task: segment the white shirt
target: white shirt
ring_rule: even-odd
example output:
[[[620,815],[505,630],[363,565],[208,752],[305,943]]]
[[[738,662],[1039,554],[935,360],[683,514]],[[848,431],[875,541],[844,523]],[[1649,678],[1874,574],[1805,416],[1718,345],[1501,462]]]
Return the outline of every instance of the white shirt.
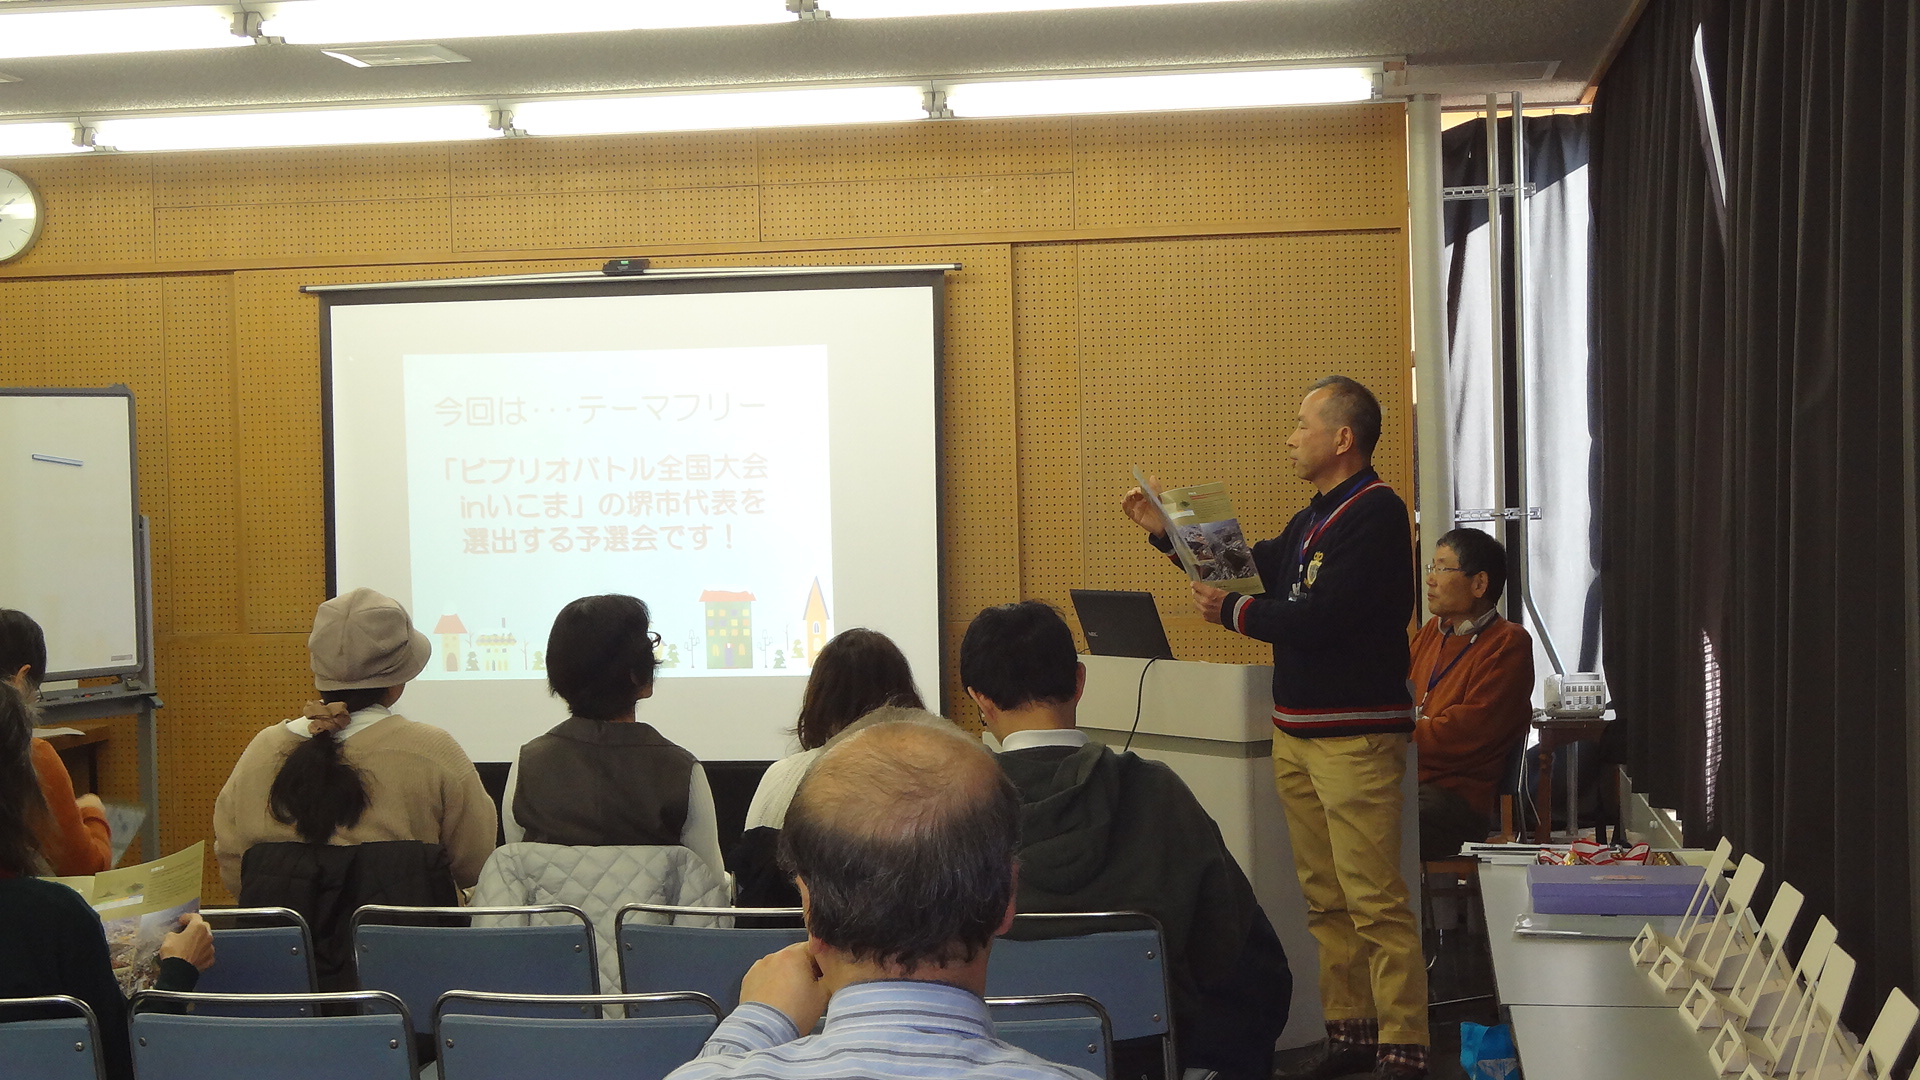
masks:
[[[1090,737],[1084,732],[1076,728],[1062,729],[1031,729],[1013,732],[1000,742],[1000,751],[1005,752],[1044,746],[1082,747],[1090,743]]]
[[[750,804],[744,825],[744,831],[760,827],[783,828],[785,816],[799,784],[825,747],[820,747],[790,755],[773,763],[763,775]]]

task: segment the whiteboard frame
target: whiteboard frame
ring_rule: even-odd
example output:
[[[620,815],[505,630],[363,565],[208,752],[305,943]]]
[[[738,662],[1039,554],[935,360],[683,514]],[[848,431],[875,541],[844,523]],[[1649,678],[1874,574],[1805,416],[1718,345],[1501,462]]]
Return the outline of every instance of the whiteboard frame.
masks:
[[[133,392],[127,385],[118,383],[107,387],[77,388],[0,387],[0,397],[66,398],[121,397],[125,402],[129,454],[128,466],[130,502],[127,524],[133,558],[134,614],[134,659],[128,663],[81,670],[47,670],[45,682],[112,676],[136,675],[148,671],[153,643],[147,628],[151,626],[151,588],[147,560],[143,558],[140,531],[138,452],[135,401]]]

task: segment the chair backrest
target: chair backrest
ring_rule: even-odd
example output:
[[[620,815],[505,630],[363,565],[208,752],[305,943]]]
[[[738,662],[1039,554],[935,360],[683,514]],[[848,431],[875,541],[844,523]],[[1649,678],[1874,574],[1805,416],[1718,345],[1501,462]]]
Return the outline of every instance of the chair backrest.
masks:
[[[649,994],[691,990],[713,999],[726,1014],[737,1005],[741,980],[754,961],[807,937],[805,929],[682,925],[649,921],[657,918],[694,917],[710,923],[717,916],[798,917],[800,909],[734,909],[674,907],[665,905],[633,904],[621,908],[616,917],[622,989],[629,994]]]
[[[0,1061],[5,1061],[8,1074],[44,1080],[104,1080],[98,1023],[89,1005],[68,995],[35,997],[0,999]],[[44,1018],[11,1019],[20,1013],[42,1018],[46,1012],[69,1012],[73,1015]]]
[[[135,1074],[142,1080],[254,1080],[269,1076],[279,1080],[335,1080],[341,1076],[364,1080],[415,1080],[412,1026],[403,1001],[388,993],[362,991],[297,995],[231,995],[226,997],[158,991],[140,991],[132,999],[129,1025]],[[196,1011],[204,1004],[235,1004],[244,1002],[257,1007],[298,1004],[314,1012],[372,1007],[383,1011],[351,1015],[258,1016],[213,1016]]]
[[[521,908],[424,908],[366,905],[354,913],[352,924],[354,956],[361,987],[392,992],[406,1003],[420,1031],[429,1031],[436,1001],[448,990],[554,995],[591,995],[598,990],[593,928],[583,911],[564,905],[543,905]],[[396,919],[437,920],[455,916],[492,917],[558,917],[558,924],[460,926],[408,924],[382,921]]]
[[[318,990],[311,933],[303,916],[288,907],[205,909],[201,913],[213,927],[213,938],[218,962],[202,974],[195,986],[196,992],[210,994],[311,994]]]
[[[1072,914],[1025,914],[1015,917],[1015,933],[1059,935],[1018,940],[1004,937],[994,943],[988,966],[987,987],[989,996],[1026,997],[1059,994],[1085,994],[1096,999],[1108,1015],[1114,1040],[1161,1037],[1168,1077],[1176,1074],[1164,937],[1157,921],[1142,912],[1105,912]]]
[[[696,1056],[722,1018],[719,1004],[698,993],[559,996],[509,995],[453,991],[443,995],[436,1007],[433,1026],[441,1080],[518,1080],[538,1076],[566,1077],[570,1080],[658,1080]],[[618,1007],[622,1014],[601,1020],[599,1011]]]
[[[987,1003],[994,1022],[996,1037],[1047,1061],[1084,1069],[1098,1076],[1112,1076],[1112,1027],[1106,1012],[1094,998],[1078,993],[1023,997],[987,998]]]

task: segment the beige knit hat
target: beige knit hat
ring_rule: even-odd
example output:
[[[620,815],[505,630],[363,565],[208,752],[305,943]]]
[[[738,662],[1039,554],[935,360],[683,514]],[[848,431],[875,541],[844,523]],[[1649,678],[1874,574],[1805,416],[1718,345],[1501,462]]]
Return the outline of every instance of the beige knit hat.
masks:
[[[403,684],[420,675],[432,653],[428,638],[414,628],[406,611],[395,600],[368,588],[358,588],[323,603],[318,609],[308,643],[315,685],[321,691],[381,688]]]

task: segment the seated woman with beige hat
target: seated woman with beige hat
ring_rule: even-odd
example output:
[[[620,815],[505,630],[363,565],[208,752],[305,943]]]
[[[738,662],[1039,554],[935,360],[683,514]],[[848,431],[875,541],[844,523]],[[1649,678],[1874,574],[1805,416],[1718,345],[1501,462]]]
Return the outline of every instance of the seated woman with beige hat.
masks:
[[[275,724],[257,734],[241,756],[216,801],[214,826],[221,879],[233,895],[240,896],[242,859],[253,845],[297,841],[313,844],[352,845],[410,839],[444,847],[459,887],[472,887],[495,844],[497,811],[472,763],[454,739],[441,729],[390,711],[430,658],[431,646],[396,600],[362,587],[320,604],[308,644],[315,684],[322,700],[308,703],[303,716]]]

